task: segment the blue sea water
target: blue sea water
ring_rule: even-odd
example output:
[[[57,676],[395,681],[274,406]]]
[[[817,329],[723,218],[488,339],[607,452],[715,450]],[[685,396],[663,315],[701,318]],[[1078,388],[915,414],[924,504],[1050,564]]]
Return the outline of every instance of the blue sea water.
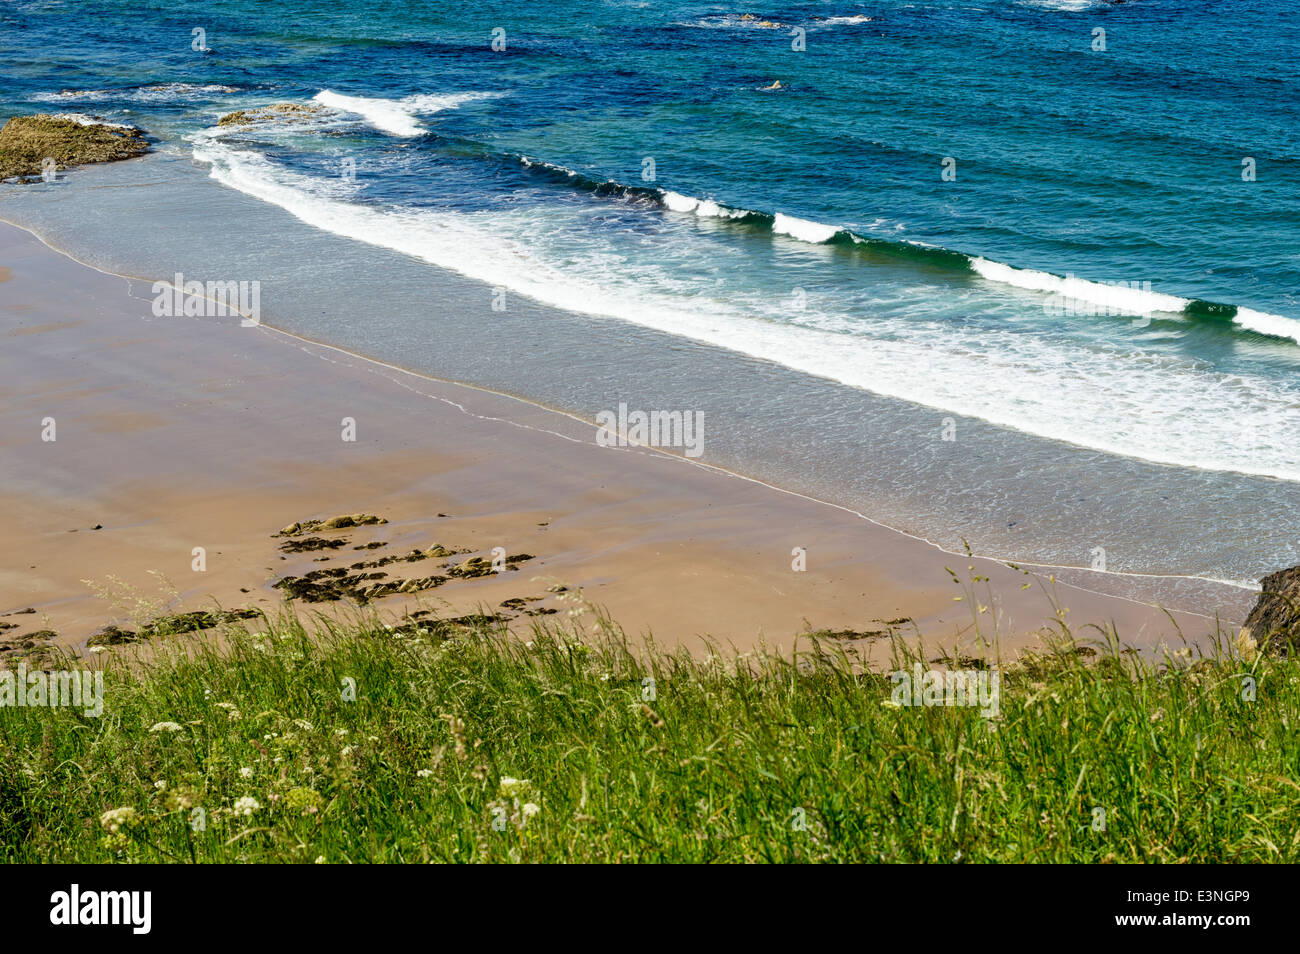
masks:
[[[773,368],[764,425],[828,451],[816,484],[853,487],[866,452],[819,402],[826,382],[923,414],[930,432],[949,414],[987,428],[1003,466],[997,477],[926,467],[924,497],[985,495],[962,504],[977,542],[1003,554],[1086,563],[1088,524],[1121,530],[1152,494],[1210,500],[1202,509],[1166,515],[1167,537],[1142,530],[1119,559],[1126,569],[1250,581],[1300,552],[1295,513],[1300,467],[1300,30],[1284,0],[1039,0],[820,2],[758,6],[671,2],[377,3],[323,10],[308,2],[18,2],[0,3],[0,115],[59,111],[139,125],[206,182],[288,213],[305,230],[342,238],[592,320],[600,334],[702,344]],[[322,336],[444,375],[474,380],[491,374],[426,351],[446,330],[401,319]],[[910,476],[845,501],[934,536]],[[529,379],[524,341],[496,343],[515,378],[489,383],[595,415],[579,393]],[[1019,523],[989,509],[1039,480],[1042,535],[1018,544],[993,532]],[[1087,470],[1116,475],[1109,512],[1095,501],[1059,525],[1064,471],[1075,486]],[[253,126],[216,126],[227,111],[281,101],[323,107],[305,118]],[[712,459],[789,484],[799,476],[756,441]],[[30,217],[38,186],[13,186],[0,206]],[[148,266],[170,274],[161,251]],[[1038,452],[1058,463],[1036,470]]]

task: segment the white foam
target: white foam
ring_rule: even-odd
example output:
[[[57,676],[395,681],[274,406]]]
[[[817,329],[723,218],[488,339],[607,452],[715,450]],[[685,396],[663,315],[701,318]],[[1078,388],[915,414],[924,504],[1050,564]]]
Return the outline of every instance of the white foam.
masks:
[[[346,95],[324,90],[314,96],[314,101],[328,108],[361,116],[375,129],[395,137],[407,138],[421,135],[427,131],[416,119],[417,114],[434,113],[457,107],[466,102],[498,95],[491,93],[418,94],[400,100]]]
[[[670,191],[664,191],[662,197],[663,204],[670,210],[678,212],[691,212],[697,209],[700,204],[700,200]]]
[[[827,242],[842,229],[841,228],[778,213],[774,217],[772,230],[777,233],[787,235],[805,242],[817,244]]]
[[[707,199],[702,200],[665,190],[661,194],[661,200],[664,206],[673,212],[692,213],[699,217],[706,218],[739,219],[751,214],[748,210],[732,208]]]
[[[167,83],[133,88],[117,89],[71,90],[33,94],[29,99],[40,102],[93,101],[113,99],[147,102],[157,102],[178,99],[190,100],[208,98],[217,95],[237,92],[237,87],[216,84]]]
[[[127,124],[112,122],[101,118],[85,114],[72,112],[62,112],[54,115],[54,118],[73,121],[82,126],[90,126],[97,125],[128,130],[137,128]]]
[[[1070,277],[1064,277],[1029,269],[1020,269],[1001,263],[975,257],[970,261],[974,270],[988,280],[1032,290],[1049,292],[1071,302],[1086,302],[1099,306],[1114,314],[1147,315],[1156,312],[1179,313],[1191,302],[1187,299],[1160,293],[1122,283],[1113,285]]]
[[[1020,5],[1065,12],[1080,12],[1089,10],[1101,5],[1101,0],[1020,0]]]
[[[1244,328],[1260,333],[1293,340],[1300,344],[1300,321],[1291,318],[1238,307],[1233,321]]]
[[[1035,270],[1017,268],[1001,263],[975,257],[970,261],[974,270],[987,280],[1031,290],[1050,293],[1065,302],[1086,302],[1099,308],[1099,313],[1146,316],[1155,313],[1179,314],[1192,303],[1190,299],[1161,293],[1123,283],[1111,284],[1089,281],[1073,277],[1063,277]],[[1300,342],[1300,320],[1238,307],[1233,321],[1241,327],[1259,333]]]

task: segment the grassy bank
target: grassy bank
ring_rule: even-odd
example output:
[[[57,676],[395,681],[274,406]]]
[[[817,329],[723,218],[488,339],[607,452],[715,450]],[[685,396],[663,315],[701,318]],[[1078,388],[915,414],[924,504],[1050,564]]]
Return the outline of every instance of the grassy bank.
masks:
[[[234,624],[222,641],[168,641],[148,661],[107,663],[102,718],[63,708],[0,708],[0,853],[6,861],[936,861],[1295,861],[1300,859],[1300,793],[1293,725],[1300,700],[1300,668],[1295,661],[1216,662],[1179,656],[1156,668],[1102,645],[1093,657],[1065,649],[1003,672],[999,717],[985,719],[976,708],[896,707],[887,677],[857,673],[833,647],[808,645],[796,661],[754,655],[732,662],[627,652],[609,628],[595,646],[580,645],[552,628],[526,643],[479,624],[468,629],[429,621],[389,630],[373,618],[310,638],[300,621],[285,619]],[[1252,676],[1257,692],[1243,691],[1243,672]]]

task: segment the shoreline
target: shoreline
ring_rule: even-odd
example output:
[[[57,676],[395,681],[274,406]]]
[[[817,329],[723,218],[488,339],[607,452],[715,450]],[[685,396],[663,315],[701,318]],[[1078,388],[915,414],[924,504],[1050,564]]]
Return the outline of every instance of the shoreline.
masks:
[[[382,541],[385,555],[442,544],[487,557],[494,545],[535,558],[496,579],[458,580],[415,599],[387,597],[372,605],[394,613],[431,598],[458,614],[519,599],[557,620],[570,609],[602,607],[635,638],[647,633],[666,646],[788,647],[802,631],[872,634],[844,642],[874,661],[889,644],[882,633],[921,634],[928,644],[973,643],[969,615],[945,569],[962,558],[847,509],[651,448],[599,448],[590,422],[513,396],[425,376],[278,330],[213,319],[153,319],[127,279],[78,263],[17,226],[0,230],[12,274],[5,290],[32,299],[4,306],[6,390],[40,406],[40,415],[9,400],[0,437],[12,452],[5,464],[7,511],[17,514],[4,547],[8,572],[0,586],[0,610],[7,613],[33,606],[63,646],[80,646],[100,625],[126,620],[79,581],[118,577],[149,600],[150,570],[184,582],[166,602],[171,610],[247,606],[271,611],[279,602],[275,579],[370,556],[349,549]],[[1028,577],[992,560],[973,558],[966,564],[992,579],[987,624],[997,615],[1002,649],[1031,648],[1053,612],[1043,594],[1018,589]],[[1057,582],[1073,626],[1115,620],[1121,640],[1145,650],[1178,639],[1161,609]],[[349,531],[343,557],[279,554],[271,534],[293,521],[362,511],[384,515],[391,523]],[[324,391],[344,395],[362,429],[381,432],[351,448],[338,441],[341,412],[322,416],[300,399]],[[83,359],[96,343],[149,373],[103,364],[86,371]],[[1173,618],[1193,642],[1214,627],[1208,617],[1176,612]],[[40,444],[33,422],[48,416],[66,422],[54,444]],[[199,580],[189,567],[200,540],[210,562]],[[71,445],[75,453],[51,468],[39,455]],[[806,546],[808,570],[791,570],[794,546]],[[196,366],[217,377],[196,383],[185,369]],[[290,449],[297,424],[317,430]],[[432,432],[454,438],[421,446],[418,436]],[[93,323],[76,319],[79,305],[94,310]],[[256,402],[238,398],[251,383]]]
[[[878,527],[927,545],[955,559],[973,556],[986,560],[1056,574],[1063,572],[1093,574],[1099,579],[1145,581],[1183,581],[1214,585],[1256,594],[1260,592],[1259,583],[1193,574],[1163,573],[1097,569],[1078,565],[1037,561],[987,553],[963,554],[921,534],[901,529],[851,506],[778,485],[725,466],[656,447],[644,446],[636,449],[643,453],[655,454],[709,471],[758,485],[763,488],[837,510]],[[261,328],[290,342],[329,351],[372,367],[436,385],[468,389],[561,417],[581,426],[595,429],[598,425],[575,412],[528,397],[480,384],[438,376],[260,321]],[[106,277],[149,284],[167,280],[110,271],[80,259],[72,252],[52,244],[34,229],[0,216],[0,229],[9,228],[24,232],[53,253]],[[1059,585],[1091,594],[1149,605],[1149,601],[1096,589],[1074,582],[1057,581]],[[1181,610],[1189,615],[1212,619],[1213,615],[1192,610]]]

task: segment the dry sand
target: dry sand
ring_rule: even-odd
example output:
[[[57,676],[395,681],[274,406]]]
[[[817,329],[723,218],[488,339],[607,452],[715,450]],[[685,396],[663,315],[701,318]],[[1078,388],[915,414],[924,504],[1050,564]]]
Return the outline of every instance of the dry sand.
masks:
[[[973,648],[972,607],[945,569],[990,577],[982,628],[1000,633],[1003,652],[1037,644],[1054,611],[1042,588],[1053,589],[1073,626],[1115,622],[1124,641],[1141,649],[1180,642],[1172,619],[1156,607],[1051,583],[1000,564],[947,553],[847,511],[657,451],[599,447],[594,424],[498,393],[431,379],[231,318],[154,318],[150,282],[103,274],[65,257],[20,229],[0,224],[0,507],[0,615],[33,606],[38,613],[0,618],[20,625],[0,637],[20,638],[34,628],[52,628],[72,648],[108,622],[127,623],[129,599],[116,605],[102,597],[112,578],[146,601],[169,601],[170,612],[225,606],[276,609],[284,597],[270,585],[283,576],[440,544],[489,556],[492,548],[535,555],[517,570],[446,584],[423,594],[422,603],[459,616],[521,596],[559,622],[581,602],[602,607],[632,636],[649,632],[663,646],[791,647],[797,634],[812,629],[875,631],[917,632],[933,646]],[[360,512],[383,514],[389,524],[318,535],[348,540],[340,550],[285,556],[272,533],[296,520]],[[1192,641],[1214,630],[1214,621],[1180,612],[1172,618]],[[454,559],[383,568],[394,576],[429,576]],[[887,640],[867,639],[852,644],[879,661],[887,652]],[[409,597],[389,597],[373,605],[396,617]],[[806,571],[791,570],[794,547],[806,548]],[[357,441],[342,441],[343,418],[356,420]],[[206,550],[206,571],[192,569],[196,546]],[[56,441],[41,440],[46,418],[54,418]],[[388,543],[375,551],[352,549],[375,540]],[[517,631],[534,618],[514,613]]]

